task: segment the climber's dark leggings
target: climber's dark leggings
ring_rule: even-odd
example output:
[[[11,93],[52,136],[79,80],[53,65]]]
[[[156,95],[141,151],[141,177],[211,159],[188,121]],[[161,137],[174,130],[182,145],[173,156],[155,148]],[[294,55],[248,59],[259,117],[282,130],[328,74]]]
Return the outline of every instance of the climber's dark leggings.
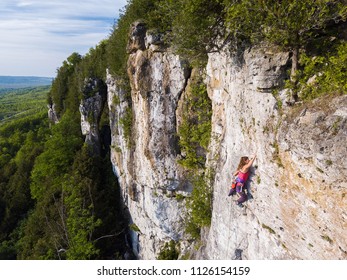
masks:
[[[247,196],[244,191],[239,192],[237,193],[241,196],[240,197],[237,201],[238,204],[240,204],[246,201],[247,200]]]

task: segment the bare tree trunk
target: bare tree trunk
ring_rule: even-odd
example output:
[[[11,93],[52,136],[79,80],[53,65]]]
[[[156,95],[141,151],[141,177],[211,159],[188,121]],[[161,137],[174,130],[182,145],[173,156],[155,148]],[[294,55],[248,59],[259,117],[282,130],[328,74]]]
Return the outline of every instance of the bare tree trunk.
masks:
[[[291,76],[291,80],[293,87],[292,96],[295,102],[299,101],[298,100],[297,83],[298,83],[297,78],[298,63],[299,55],[299,46],[298,48],[297,46],[293,48],[292,53],[292,59]]]

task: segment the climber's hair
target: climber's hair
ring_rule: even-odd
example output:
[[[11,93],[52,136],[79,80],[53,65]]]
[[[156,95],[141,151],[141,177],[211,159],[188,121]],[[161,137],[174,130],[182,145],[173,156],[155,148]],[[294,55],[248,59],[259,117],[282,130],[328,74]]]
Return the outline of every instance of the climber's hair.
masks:
[[[237,170],[241,170],[243,167],[244,166],[248,163],[246,162],[250,159],[246,156],[242,156],[244,157],[241,157]]]

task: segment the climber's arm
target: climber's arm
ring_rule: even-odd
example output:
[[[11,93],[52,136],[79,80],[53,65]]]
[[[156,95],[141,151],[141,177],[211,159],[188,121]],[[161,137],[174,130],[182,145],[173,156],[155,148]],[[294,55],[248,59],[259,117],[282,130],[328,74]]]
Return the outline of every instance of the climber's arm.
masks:
[[[254,155],[252,159],[243,167],[243,171],[244,170],[247,172],[250,167],[251,167],[253,163],[256,158],[256,155]]]

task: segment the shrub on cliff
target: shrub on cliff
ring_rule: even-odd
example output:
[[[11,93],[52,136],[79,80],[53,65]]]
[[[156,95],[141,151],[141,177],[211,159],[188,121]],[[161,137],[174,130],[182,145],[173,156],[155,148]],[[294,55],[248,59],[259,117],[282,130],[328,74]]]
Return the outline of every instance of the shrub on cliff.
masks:
[[[178,133],[180,138],[179,143],[183,157],[179,162],[183,166],[189,169],[197,169],[205,167],[205,155],[209,144],[211,133],[211,126],[212,108],[211,101],[208,96],[206,86],[199,77],[196,81],[194,81],[187,99],[184,105],[182,120],[182,122],[178,129]]]
[[[327,0],[312,1],[308,0],[289,0],[281,1],[271,0],[267,1],[251,0],[247,0],[235,1],[225,0],[226,14],[226,24],[233,37],[239,40],[247,41],[254,44],[264,41],[274,44],[292,53],[292,58],[291,77],[293,98],[297,99],[297,72],[299,68],[299,53],[300,48],[305,48],[330,25],[347,19],[347,8],[344,0],[337,0],[333,1]]]
[[[160,260],[177,260],[179,255],[179,250],[175,247],[177,247],[177,245],[175,241],[171,240],[170,242],[165,243],[165,244],[161,249],[158,255],[157,259]]]
[[[194,187],[192,193],[187,202],[188,216],[186,226],[186,232],[190,234],[194,239],[200,238],[200,232],[201,228],[206,226],[210,226],[211,222],[212,214],[212,187],[211,180],[209,180],[207,172],[204,172],[199,174],[195,173],[191,173],[190,179]]]
[[[183,106],[183,110],[182,121],[178,128],[179,144],[181,149],[182,159],[177,162],[187,169],[189,174],[189,179],[193,186],[193,190],[191,196],[187,201],[188,217],[186,230],[194,238],[198,238],[202,227],[210,225],[212,213],[212,190],[210,186],[208,175],[205,168],[206,156],[207,151],[211,136],[211,128],[212,106],[211,101],[208,96],[206,87],[201,76],[191,78],[192,83],[187,93],[187,97]]]
[[[326,55],[309,56],[305,54],[302,55],[301,62],[303,66],[302,70],[298,71],[300,97],[305,100],[307,99],[311,99],[328,94],[347,94],[347,74],[346,70],[347,60],[347,42],[343,42],[333,49]]]

